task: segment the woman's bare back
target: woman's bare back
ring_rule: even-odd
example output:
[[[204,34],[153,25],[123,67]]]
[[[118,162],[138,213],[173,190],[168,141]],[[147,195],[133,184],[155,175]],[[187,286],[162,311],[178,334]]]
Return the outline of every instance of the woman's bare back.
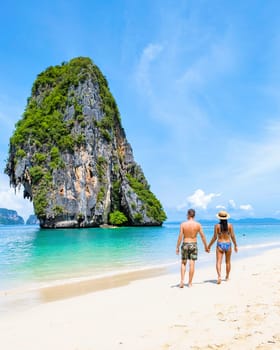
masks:
[[[215,227],[215,232],[217,235],[218,241],[221,242],[229,242],[231,241],[232,231],[232,225],[230,224],[228,224],[228,231],[221,231],[221,227],[220,224],[216,224]]]

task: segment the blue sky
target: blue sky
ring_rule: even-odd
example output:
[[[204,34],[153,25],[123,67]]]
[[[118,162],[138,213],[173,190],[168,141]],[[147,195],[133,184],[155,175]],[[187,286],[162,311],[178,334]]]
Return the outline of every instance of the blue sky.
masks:
[[[246,0],[240,1],[161,0],[53,1],[5,1],[1,6],[0,23],[1,36],[0,41],[0,124],[0,207],[17,210],[25,219],[32,213],[32,203],[22,199],[22,193],[15,195],[4,172],[8,151],[9,138],[23,112],[34,81],[37,75],[46,68],[78,56],[88,56],[95,62],[106,76],[121,113],[122,123],[133,149],[135,159],[141,166],[152,190],[162,203],[170,220],[184,219],[187,208],[194,207],[197,211],[197,218],[213,218],[219,208],[226,208],[234,218],[249,217],[271,217],[280,218],[280,188],[279,184],[280,159],[280,42],[279,1]]]

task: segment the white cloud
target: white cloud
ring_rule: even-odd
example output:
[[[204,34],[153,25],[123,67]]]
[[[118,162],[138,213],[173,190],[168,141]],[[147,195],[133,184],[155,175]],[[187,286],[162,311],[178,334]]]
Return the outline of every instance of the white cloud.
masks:
[[[201,189],[197,189],[193,194],[188,197],[187,198],[188,203],[194,207],[197,208],[207,209],[208,204],[209,205],[213,198],[218,197],[221,195],[217,193],[213,193],[207,194],[202,190]]]
[[[247,211],[252,211],[253,209],[252,205],[248,204],[244,205],[240,205],[240,207],[238,207],[242,210]]]
[[[222,205],[218,205],[217,204],[216,209],[226,209],[226,207]]]
[[[279,136],[280,130],[280,123],[278,117],[277,120],[271,121],[262,127],[262,137],[252,142],[249,142],[237,140],[231,140],[231,144],[232,150],[231,149],[232,158],[231,162],[237,171],[237,183],[252,183],[252,179],[257,180],[274,172],[277,172],[277,176],[280,169],[280,154],[278,151],[280,148],[280,140]],[[242,148],[242,152],[238,151]]]
[[[228,203],[229,203],[229,207],[233,209],[237,208],[236,207],[236,204],[234,200],[232,199],[230,199]]]
[[[278,183],[280,167],[280,140],[279,136],[280,132],[280,122],[278,116],[278,122],[276,119],[263,123],[261,133],[254,136],[253,134],[244,139],[234,137],[228,138],[229,143],[224,142],[224,153],[221,159],[227,159],[220,162],[223,163],[223,172],[219,169],[213,168],[209,170],[211,178],[216,179],[216,184],[212,182],[211,186],[231,198],[226,205],[229,210],[235,210],[237,215],[239,208],[243,214],[247,212],[256,210],[256,214],[260,215],[257,203],[258,203],[261,197],[267,208],[266,214],[261,213],[261,215],[273,215],[278,204],[274,202],[274,198],[279,197],[280,191],[279,187],[274,185]],[[240,207],[240,203],[248,202],[251,203],[251,207]],[[226,173],[227,181],[223,181]]]
[[[137,83],[141,90],[150,95],[152,92],[151,84],[150,69],[151,63],[156,59],[163,49],[163,45],[157,44],[149,43],[144,49],[141,55],[136,71],[136,79]]]
[[[208,84],[210,80],[217,78],[217,75],[222,75],[229,72],[233,69],[234,65],[234,61],[235,53],[229,43],[228,37],[224,37],[218,43],[218,39],[214,44],[208,46],[205,51],[192,65],[188,66],[182,76],[178,79],[178,83],[182,84],[186,87],[192,90],[197,87],[201,88],[203,84]]]
[[[215,139],[215,132],[208,106],[212,112],[213,95],[213,86],[233,72],[236,65],[237,49],[234,45],[229,28],[222,36],[208,30],[197,23],[189,24],[197,28],[189,33],[189,28],[186,24],[186,19],[182,19],[175,10],[174,17],[170,15],[171,25],[171,32],[166,33],[164,27],[164,40],[148,44],[139,57],[135,73],[136,85],[143,99],[143,103],[148,111],[148,115],[162,125],[168,127],[168,135],[172,143],[171,147],[177,148],[180,152],[187,145],[200,145],[210,133]],[[210,149],[212,141],[208,143]]]

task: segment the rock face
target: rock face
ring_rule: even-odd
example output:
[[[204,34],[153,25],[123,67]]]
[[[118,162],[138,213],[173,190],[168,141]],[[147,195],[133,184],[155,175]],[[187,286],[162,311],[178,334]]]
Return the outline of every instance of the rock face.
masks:
[[[0,224],[5,225],[23,225],[24,223],[24,219],[20,216],[18,215],[16,211],[3,208],[0,208]]]
[[[115,100],[111,94],[106,80],[96,65],[88,58],[79,57],[59,66],[50,67],[38,76],[35,82],[22,119],[18,121],[13,135],[10,139],[9,156],[5,171],[10,178],[11,185],[15,188],[22,185],[24,189],[24,197],[33,201],[34,211],[40,222],[40,226],[45,228],[68,227],[93,227],[105,224],[144,225],[161,225],[166,216],[160,203],[151,191],[140,166],[134,161],[132,149],[126,138],[125,132],[121,125],[120,115]]]

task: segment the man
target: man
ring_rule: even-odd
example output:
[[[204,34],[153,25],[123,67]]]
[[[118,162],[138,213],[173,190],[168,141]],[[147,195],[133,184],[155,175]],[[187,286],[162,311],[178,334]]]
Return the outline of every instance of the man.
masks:
[[[176,254],[179,255],[179,247],[183,238],[183,242],[181,248],[181,254],[182,258],[181,267],[181,277],[180,288],[184,288],[184,282],[186,267],[187,260],[189,260],[189,277],[188,286],[191,287],[192,285],[192,281],[194,273],[195,266],[195,262],[197,259],[198,248],[197,247],[197,234],[199,233],[205,248],[205,252],[209,252],[206,240],[201,224],[195,221],[195,209],[189,209],[187,213],[187,221],[181,223],[180,228],[180,232],[178,238],[176,249]]]

